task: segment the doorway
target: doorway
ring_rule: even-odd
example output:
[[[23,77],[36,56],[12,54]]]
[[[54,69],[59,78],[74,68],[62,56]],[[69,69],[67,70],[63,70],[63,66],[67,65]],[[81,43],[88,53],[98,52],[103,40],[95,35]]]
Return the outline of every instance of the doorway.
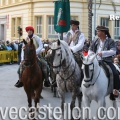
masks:
[[[1,35],[0,39],[3,40],[5,40],[5,29],[4,24],[1,24]]]

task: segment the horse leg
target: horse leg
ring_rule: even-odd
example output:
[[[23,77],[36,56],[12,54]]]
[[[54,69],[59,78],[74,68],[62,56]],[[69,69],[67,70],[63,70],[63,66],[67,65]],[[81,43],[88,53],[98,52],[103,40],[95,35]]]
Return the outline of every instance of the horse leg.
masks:
[[[91,102],[89,98],[83,94],[82,100],[83,102],[84,111],[81,112],[83,112],[82,115],[82,119],[85,120],[90,120],[91,119],[91,115],[90,104]]]
[[[54,85],[53,89],[53,93],[54,93],[53,97],[56,97],[56,87]]]
[[[82,96],[82,93],[78,87],[77,91],[77,95],[78,103],[79,108],[81,109]]]
[[[70,105],[71,113],[71,120],[74,120],[72,113],[73,109],[75,106],[76,95],[76,91],[73,91],[72,94],[72,100]]]
[[[116,111],[116,116],[114,120],[118,120],[117,116],[118,116],[117,108],[117,104],[116,100],[112,100],[109,96],[110,103],[112,107],[113,105],[113,109],[114,107]],[[111,115],[112,116],[115,114]],[[112,113],[111,112],[111,114],[112,114]]]
[[[28,104],[29,109],[29,113],[28,117],[29,119],[33,118],[32,110],[31,106],[32,108],[32,102],[31,93],[27,92]]]
[[[53,93],[53,86],[51,86],[51,90]]]
[[[59,89],[58,88],[59,96],[61,99],[61,106],[62,114],[62,118],[64,118],[64,107],[65,99],[65,95],[63,91]]]
[[[98,104],[98,108],[103,107],[105,108],[106,106],[105,101],[105,97],[101,98],[99,98]],[[101,117],[105,115],[105,111],[103,110],[104,111],[100,111],[100,115]],[[105,119],[106,119],[106,118],[105,117]]]
[[[42,88],[41,90],[40,88],[36,90],[35,97],[34,101],[36,110],[37,110],[37,112],[40,107],[39,102],[40,104],[40,98],[42,90]]]
[[[77,96],[78,102],[78,106],[80,109],[81,111],[81,107],[82,97],[82,93],[78,87],[77,92]],[[80,114],[78,111],[78,116]]]
[[[113,106],[115,109],[117,111],[117,104],[115,100],[113,102]],[[118,111],[117,113],[116,111],[116,116],[114,120],[119,120],[117,119],[118,113]]]

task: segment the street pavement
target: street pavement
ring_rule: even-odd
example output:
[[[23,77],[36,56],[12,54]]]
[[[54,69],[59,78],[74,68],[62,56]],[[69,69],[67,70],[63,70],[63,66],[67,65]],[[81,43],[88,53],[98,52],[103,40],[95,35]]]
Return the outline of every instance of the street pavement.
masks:
[[[26,93],[24,91],[23,86],[22,88],[18,88],[14,87],[14,84],[17,82],[18,78],[17,72],[19,65],[15,64],[11,64],[13,65],[4,65],[0,66],[0,120],[3,120],[2,115],[1,110],[4,110],[4,114],[7,107],[8,107],[9,111],[11,107],[15,107],[19,109],[22,107],[26,107],[28,106]],[[40,106],[45,106],[49,104],[51,104],[52,107],[60,107],[60,98],[56,97],[57,98],[53,97],[53,93],[52,93],[50,88],[45,88],[44,86],[42,93],[43,99],[40,99]],[[94,100],[91,105],[92,115],[92,116],[96,116],[95,115],[97,108],[97,104]],[[70,93],[66,93],[66,103],[70,103],[71,99],[71,95]],[[10,112],[7,112],[5,118],[5,120],[10,120],[9,113]],[[106,101],[107,103],[107,107],[111,106],[110,102],[109,101],[107,96]],[[120,107],[120,102],[118,99],[117,102],[118,107]],[[22,111],[22,115],[24,116],[26,112]],[[20,118],[18,117],[14,120],[20,120]],[[44,120],[51,120],[46,118],[45,118]],[[68,114],[70,114],[69,112]],[[14,117],[13,115],[12,117]],[[120,115],[120,112],[119,113]]]

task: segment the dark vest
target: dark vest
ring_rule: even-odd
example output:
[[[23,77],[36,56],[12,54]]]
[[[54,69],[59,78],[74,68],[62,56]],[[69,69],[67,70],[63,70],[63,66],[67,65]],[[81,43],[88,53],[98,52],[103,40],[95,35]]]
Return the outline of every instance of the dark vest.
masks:
[[[107,39],[106,39],[104,44],[103,49],[102,51],[111,50],[115,50],[116,51],[115,43],[113,39],[109,38]],[[93,41],[90,47],[90,50],[96,53],[99,47],[100,43],[100,39],[98,37],[97,39]],[[104,57],[103,60],[107,62],[112,62],[112,56],[108,57]]]
[[[79,32],[78,30],[77,32],[73,40],[72,40],[74,43],[74,45],[77,45],[78,43],[79,37],[81,34],[80,30]],[[67,38],[67,43],[69,44],[71,40],[72,38],[72,34],[69,32],[68,31]]]

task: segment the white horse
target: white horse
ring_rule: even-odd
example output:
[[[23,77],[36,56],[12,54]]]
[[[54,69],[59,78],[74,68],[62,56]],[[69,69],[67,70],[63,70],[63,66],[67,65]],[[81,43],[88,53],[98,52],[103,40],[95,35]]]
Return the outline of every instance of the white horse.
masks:
[[[75,101],[77,96],[78,100],[78,104],[81,109],[81,102],[82,98],[80,90],[80,86],[81,80],[80,81],[81,76],[81,72],[78,65],[74,59],[73,55],[66,42],[62,40],[57,40],[59,41],[53,42],[50,46],[50,47],[52,51],[53,68],[53,71],[57,74],[56,79],[57,84],[58,88],[58,92],[60,96],[61,100],[61,105],[62,113],[64,113],[65,94],[66,91],[68,91],[72,93],[72,99],[71,104],[70,108],[71,106],[71,112],[74,107],[75,107]]]
[[[90,107],[91,101],[94,100],[98,103],[99,107],[104,107],[106,106],[105,101],[105,97],[111,93],[112,93],[113,87],[113,79],[109,84],[108,79],[102,67],[100,67],[97,58],[96,60],[96,55],[98,55],[93,53],[90,55],[86,56],[82,56],[82,59],[83,63],[82,68],[84,75],[84,79],[83,79],[81,87],[83,95],[83,103],[84,107]],[[116,103],[117,102],[113,101],[113,106],[116,107]],[[85,112],[86,120],[87,118],[86,114]],[[102,112],[102,116],[104,113],[105,112]],[[112,70],[111,73],[112,75]]]

